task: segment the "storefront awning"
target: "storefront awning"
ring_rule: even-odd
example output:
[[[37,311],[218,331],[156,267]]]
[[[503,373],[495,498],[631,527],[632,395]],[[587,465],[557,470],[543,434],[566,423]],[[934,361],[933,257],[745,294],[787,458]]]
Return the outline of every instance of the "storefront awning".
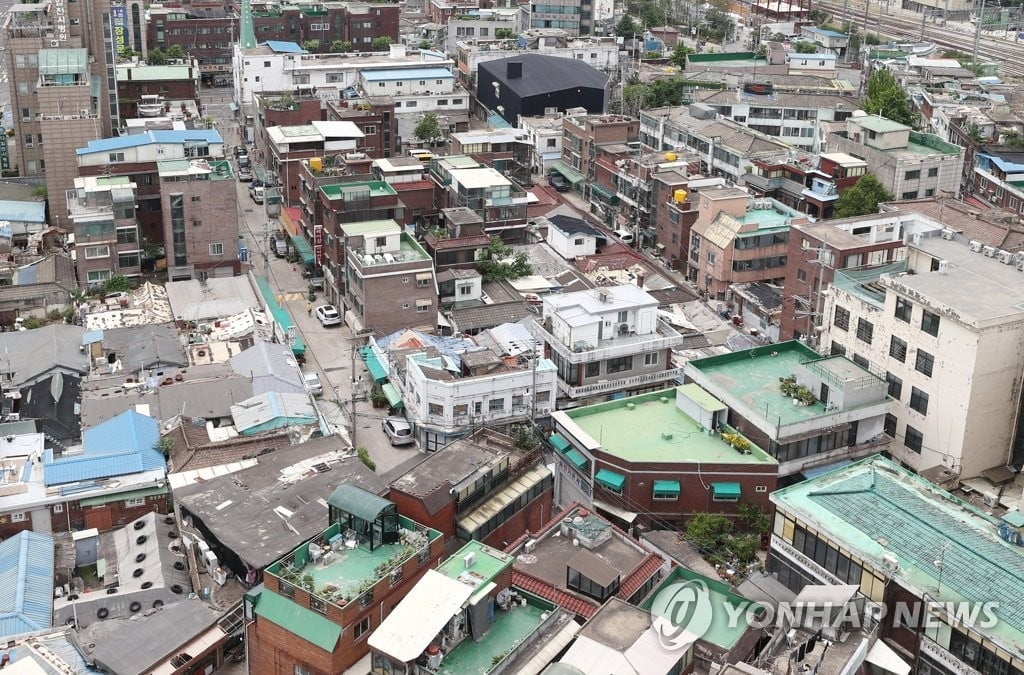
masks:
[[[578,469],[583,469],[587,464],[587,460],[581,453],[574,449],[570,449],[565,453],[565,457]]]
[[[362,347],[359,351],[371,376],[375,382],[384,382],[387,378],[387,372],[374,353],[369,347]]]
[[[594,500],[593,504],[595,508],[612,516],[624,522],[628,525],[632,523],[638,516],[638,514],[598,500]]]
[[[295,234],[290,237],[293,244],[303,264],[311,264],[315,263],[315,256],[311,247],[302,234]]]
[[[382,390],[390,406],[395,409],[402,408],[404,404],[400,394],[396,388],[392,383],[388,382],[382,386]]]
[[[567,180],[574,185],[584,180],[583,174],[559,160],[552,163],[550,169],[562,175]]]
[[[721,483],[712,483],[712,490],[714,499],[739,499],[741,495],[741,487],[739,483],[733,482],[725,482]]]
[[[549,442],[555,450],[565,453],[572,447],[564,437],[557,433],[553,433],[549,438]]]
[[[653,491],[656,496],[679,495],[681,491],[680,481],[668,480],[655,480],[653,483]]]
[[[603,485],[611,489],[621,491],[625,483],[625,477],[622,475],[607,469],[602,468],[597,473],[594,478]]]
[[[600,198],[612,205],[618,205],[620,200],[615,190],[614,190],[595,182],[590,184],[590,188],[592,195]]]

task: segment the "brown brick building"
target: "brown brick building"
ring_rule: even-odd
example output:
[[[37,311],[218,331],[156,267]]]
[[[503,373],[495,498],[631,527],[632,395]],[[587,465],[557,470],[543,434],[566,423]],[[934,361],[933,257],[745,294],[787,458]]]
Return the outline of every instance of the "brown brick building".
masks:
[[[542,464],[539,451],[525,452],[515,447],[511,438],[503,434],[484,428],[465,438],[452,442],[391,483],[389,497],[407,515],[449,537],[478,540],[501,549],[526,531],[537,531],[552,515],[553,502],[552,475]],[[530,481],[520,480],[528,473]]]
[[[168,102],[190,102],[189,111],[195,113],[200,105],[199,97],[200,79],[198,61],[192,60],[184,64],[152,66],[132,63],[119,64],[116,68],[118,99],[120,116],[125,119],[140,117],[138,104],[142,95],[158,95]]]
[[[400,514],[395,504],[352,485],[341,485],[328,500],[330,527],[265,570],[263,591],[246,596],[246,601],[254,610],[254,620],[247,626],[250,672],[256,675],[303,672],[316,673],[342,673],[368,653],[367,639],[427,570],[435,567],[443,554],[444,540],[440,532],[428,528]]]

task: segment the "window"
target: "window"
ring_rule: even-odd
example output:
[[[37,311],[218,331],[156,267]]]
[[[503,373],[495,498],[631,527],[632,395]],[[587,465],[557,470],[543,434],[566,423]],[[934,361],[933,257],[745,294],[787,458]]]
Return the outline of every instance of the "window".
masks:
[[[11,522],[22,522],[26,521],[26,514],[23,512],[11,513]]]
[[[912,387],[912,391],[909,404],[912,409],[926,416],[928,408],[929,395],[916,387]]]
[[[505,407],[505,403],[504,398],[497,398],[489,400],[488,406],[489,412],[500,412],[504,411]]]
[[[213,243],[209,245],[209,255],[223,255],[224,251],[223,243]]]
[[[834,326],[843,330],[849,330],[850,312],[845,308],[838,305],[835,309],[834,320],[833,322]]]
[[[24,143],[25,147],[29,148],[33,148],[34,138],[33,134],[24,134]]]
[[[555,148],[557,145],[557,139],[553,138],[548,138],[550,139],[546,139],[546,147],[551,148]]]
[[[806,271],[802,268],[797,270],[797,274],[796,276],[798,281],[801,282],[805,282],[806,280]]]
[[[482,414],[482,402],[478,401],[477,401],[473,403],[474,409],[474,415],[478,415]]]
[[[920,349],[918,349],[916,358],[915,369],[931,378],[934,365],[934,356]]]
[[[453,413],[455,417],[465,417],[468,413],[468,404],[458,404],[453,407]]]
[[[939,328],[940,320],[939,316],[926,310],[922,312],[921,326],[921,330],[933,336],[937,336]]]
[[[126,499],[124,503],[125,507],[129,508],[136,507],[145,506],[146,502],[146,497],[139,497],[137,498],[132,498]]]
[[[907,343],[903,340],[895,336],[892,336],[890,342],[889,355],[900,362],[904,362],[907,354]]]
[[[846,348],[842,344],[832,341],[830,351],[830,355],[835,356],[844,356],[846,353]]]
[[[106,244],[101,246],[90,246],[85,248],[85,257],[88,259],[108,258],[110,254],[110,248]]]
[[[644,366],[653,366],[659,364],[659,354],[660,353],[656,352],[644,354]]]
[[[619,311],[617,314],[617,319],[616,319],[618,323],[624,323],[628,322],[628,311]]]
[[[429,273],[424,275],[417,275],[416,283],[417,287],[426,287],[430,285],[430,277]]]
[[[430,311],[432,304],[431,300],[427,299],[420,299],[416,301],[416,311],[419,313],[424,313]]]
[[[883,430],[890,438],[895,438],[897,427],[897,418],[893,415],[887,412],[884,423]]]
[[[920,454],[923,444],[923,433],[909,425],[907,425],[905,434],[904,445],[911,450]]]
[[[600,363],[599,361],[593,362],[585,364],[585,377],[596,377],[601,374],[600,369]]]
[[[363,128],[364,135],[372,135],[376,134],[376,125],[365,125]]]
[[[411,303],[402,303],[402,309],[405,310],[409,310],[411,305],[409,304]]]
[[[915,180],[920,178],[920,170],[909,170],[911,171],[906,171],[904,176],[905,180]]]
[[[321,614],[326,614],[326,605],[325,601],[311,594],[309,597],[309,608],[312,610]]]
[[[864,356],[855,353],[852,357],[853,362],[865,369],[869,369],[869,361]]]
[[[369,632],[370,626],[370,621],[371,617],[367,616],[357,623],[354,630],[354,635],[355,639],[358,639]]]
[[[114,153],[108,153],[108,160],[111,162],[123,162],[125,159],[125,154],[122,152],[118,152]]]
[[[294,675],[312,675],[311,670],[306,666],[298,664],[294,666]]]
[[[386,247],[387,243],[387,237],[375,237],[375,246],[378,248],[382,248]]]
[[[405,107],[410,108],[417,107],[418,105],[417,101],[415,101],[409,100],[411,101],[406,101],[405,106]]]
[[[625,356],[607,360],[606,374],[612,374],[630,370],[633,366],[633,356]]]
[[[103,282],[109,280],[111,276],[111,270],[93,270],[87,272],[87,281],[90,283],[94,283]]]
[[[912,312],[912,304],[908,301],[902,298],[897,298],[894,316],[898,319],[910,323]]]
[[[461,296],[467,296],[472,294],[473,289],[473,285],[460,285],[458,288],[458,294]]]
[[[62,513],[64,510],[64,505],[59,503],[60,504],[54,504],[52,509],[52,513]]]
[[[938,168],[936,167],[932,167],[934,168],[929,168],[927,174],[928,177],[937,177],[938,175]]]
[[[907,200],[916,199],[918,196],[918,191],[914,190],[916,191],[911,191],[903,192],[901,196],[902,199]]]
[[[443,405],[435,403],[428,403],[428,414],[435,416],[442,416],[444,412]]]
[[[859,317],[856,334],[858,339],[870,345],[872,343],[873,335],[873,323]]]
[[[888,384],[888,395],[897,400],[901,399],[902,387],[902,379],[890,372],[886,372],[886,380]]]
[[[402,283],[408,283],[410,282],[410,278],[406,276],[404,277],[402,277]]]
[[[678,481],[656,481],[654,483],[652,497],[654,501],[673,501],[678,500],[680,493],[680,485]]]

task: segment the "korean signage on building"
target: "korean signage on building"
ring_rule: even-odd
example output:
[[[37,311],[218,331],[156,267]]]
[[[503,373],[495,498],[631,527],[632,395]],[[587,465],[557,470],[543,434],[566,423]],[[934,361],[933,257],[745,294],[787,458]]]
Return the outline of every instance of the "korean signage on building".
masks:
[[[118,55],[123,55],[128,49],[127,28],[128,24],[127,9],[125,6],[111,6],[111,22],[115,48]]]
[[[55,27],[54,34],[54,38],[50,40],[50,46],[56,48],[63,47],[67,41],[68,34],[67,31],[68,26],[67,9],[67,0],[54,0],[53,9],[54,7],[54,23]]]
[[[314,255],[317,265],[322,264],[323,254],[323,229],[322,225],[315,225],[313,230],[314,238]]]
[[[0,133],[0,170],[6,171],[10,169],[10,158],[7,133]]]

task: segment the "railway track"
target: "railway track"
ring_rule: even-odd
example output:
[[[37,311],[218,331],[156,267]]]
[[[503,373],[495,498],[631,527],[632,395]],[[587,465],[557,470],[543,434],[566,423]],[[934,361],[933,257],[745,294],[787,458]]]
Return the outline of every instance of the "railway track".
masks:
[[[905,15],[898,13],[880,13],[877,6],[870,6],[865,20],[865,3],[851,1],[848,5],[848,20],[865,32],[878,33],[883,36],[901,40],[910,39],[916,41],[922,34],[920,15]],[[978,57],[981,62],[999,62],[1000,72],[1003,78],[1024,79],[1024,45],[988,36],[982,32],[979,44]],[[932,24],[925,24],[923,39],[945,49],[955,49],[969,55],[973,53],[974,43],[974,33],[960,32]],[[833,0],[819,1],[818,6],[829,11],[835,23],[842,23],[844,3]]]

